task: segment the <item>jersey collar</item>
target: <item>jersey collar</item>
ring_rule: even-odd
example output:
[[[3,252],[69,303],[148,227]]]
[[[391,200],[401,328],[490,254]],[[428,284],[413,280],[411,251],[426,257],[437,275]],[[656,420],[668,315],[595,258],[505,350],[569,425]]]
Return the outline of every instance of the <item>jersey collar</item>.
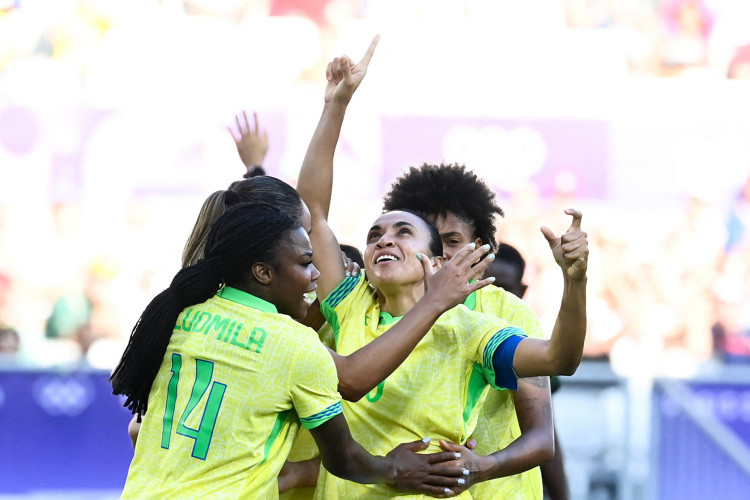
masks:
[[[241,290],[232,287],[226,286],[217,292],[217,295],[225,299],[268,313],[278,313],[277,309],[275,305]]]
[[[385,325],[389,325],[394,323],[401,319],[404,316],[393,317],[390,313],[386,312],[380,312],[379,317],[379,325],[383,326]]]

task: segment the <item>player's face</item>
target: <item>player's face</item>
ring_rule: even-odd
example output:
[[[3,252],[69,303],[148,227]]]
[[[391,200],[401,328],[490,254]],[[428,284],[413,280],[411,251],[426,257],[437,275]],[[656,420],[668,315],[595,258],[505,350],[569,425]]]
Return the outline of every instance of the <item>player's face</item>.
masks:
[[[468,244],[474,242],[478,245],[482,244],[481,239],[474,236],[475,230],[473,224],[457,216],[451,212],[447,212],[446,214],[435,217],[432,221],[438,229],[443,245],[443,251],[445,259],[450,259],[457,252]]]
[[[321,275],[312,263],[312,250],[308,234],[302,226],[291,231],[278,248],[277,263],[274,267],[275,274],[271,289],[270,301],[276,306],[279,313],[286,314],[295,319],[300,319],[304,318],[312,301],[305,295],[317,288],[316,280]]]
[[[383,214],[375,222],[368,232],[367,241],[364,255],[365,267],[369,281],[378,289],[386,286],[412,283],[424,281],[424,274],[422,265],[416,257],[416,253],[422,253],[427,259],[431,255],[429,250],[430,234],[427,224],[418,216],[405,212],[395,211]]]

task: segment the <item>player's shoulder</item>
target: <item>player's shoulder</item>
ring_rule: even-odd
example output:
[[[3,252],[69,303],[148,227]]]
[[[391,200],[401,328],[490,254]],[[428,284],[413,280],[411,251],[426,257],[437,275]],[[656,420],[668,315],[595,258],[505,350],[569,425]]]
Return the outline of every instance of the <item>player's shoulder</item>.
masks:
[[[531,306],[522,299],[514,294],[494,285],[488,285],[476,291],[476,310],[483,312],[498,313],[504,316],[514,312],[533,313]]]
[[[463,330],[469,327],[475,328],[484,325],[495,325],[502,326],[507,322],[493,314],[478,310],[468,307],[464,304],[460,304],[445,312],[440,318],[437,323]]]
[[[338,307],[344,300],[348,303],[361,302],[371,302],[376,299],[376,292],[374,288],[370,286],[365,276],[363,271],[357,276],[346,277],[322,302],[326,307],[334,309]]]

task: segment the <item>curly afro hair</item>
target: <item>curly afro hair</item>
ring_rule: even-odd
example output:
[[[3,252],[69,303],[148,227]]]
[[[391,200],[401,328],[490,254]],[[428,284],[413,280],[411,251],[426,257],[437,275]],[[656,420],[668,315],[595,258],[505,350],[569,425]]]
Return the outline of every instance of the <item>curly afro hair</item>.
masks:
[[[503,211],[496,203],[495,194],[474,172],[467,170],[464,165],[452,164],[431,165],[426,163],[419,167],[412,167],[392,184],[391,189],[384,197],[384,211],[403,210],[417,211],[432,217],[443,216],[450,212],[474,227],[474,237],[478,237],[485,243],[495,246],[495,214],[504,217]]]

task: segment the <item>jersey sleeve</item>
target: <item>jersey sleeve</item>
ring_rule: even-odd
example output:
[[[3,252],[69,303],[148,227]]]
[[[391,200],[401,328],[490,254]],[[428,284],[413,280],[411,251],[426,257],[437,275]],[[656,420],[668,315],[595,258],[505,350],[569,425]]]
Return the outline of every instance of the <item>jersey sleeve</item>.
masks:
[[[547,337],[542,328],[538,317],[529,304],[513,294],[497,286],[487,286],[473,293],[473,297],[468,298],[466,305],[471,309],[491,314],[506,321],[512,325],[520,327],[529,338],[545,339]]]
[[[303,346],[299,351],[290,369],[291,395],[293,404],[303,426],[308,429],[317,427],[342,412],[341,397],[337,390],[338,384],[338,379],[335,365],[331,356],[327,350],[319,341],[314,333],[310,331]]]
[[[471,314],[473,320],[467,323],[472,324],[472,337],[469,344],[471,348],[469,352],[473,357],[473,361],[481,366],[485,379],[496,390],[508,389],[517,390],[518,378],[513,369],[513,358],[517,345],[527,336],[522,329],[511,325],[505,321],[487,314],[468,312],[465,314]]]
[[[333,331],[334,344],[338,346],[339,340],[339,336],[343,321],[351,312],[355,306],[361,306],[363,300],[370,302],[372,299],[368,292],[368,285],[363,272],[358,275],[345,278],[325,299],[321,304],[321,311]]]

